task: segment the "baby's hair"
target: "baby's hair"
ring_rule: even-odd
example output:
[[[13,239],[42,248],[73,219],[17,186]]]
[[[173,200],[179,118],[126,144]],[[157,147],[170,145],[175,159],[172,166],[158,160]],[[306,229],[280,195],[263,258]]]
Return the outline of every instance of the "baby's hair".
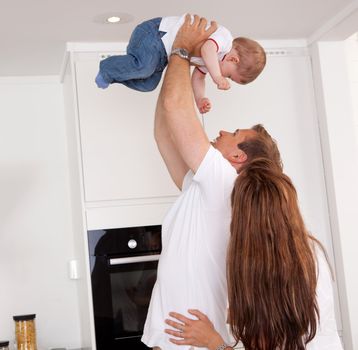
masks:
[[[240,60],[238,66],[238,70],[242,78],[241,80],[241,84],[247,84],[251,82],[257,78],[264,68],[266,63],[266,55],[264,50],[259,43],[251,39],[243,37],[238,37],[233,40],[233,48],[237,51]]]

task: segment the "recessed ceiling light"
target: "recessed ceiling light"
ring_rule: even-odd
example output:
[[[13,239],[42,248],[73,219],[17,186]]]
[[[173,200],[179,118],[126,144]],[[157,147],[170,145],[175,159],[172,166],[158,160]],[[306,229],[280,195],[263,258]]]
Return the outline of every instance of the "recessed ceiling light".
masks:
[[[122,24],[127,23],[133,21],[133,16],[127,13],[115,12],[108,12],[106,13],[100,14],[94,17],[93,20],[95,23],[104,24]]]
[[[108,18],[107,17],[107,22],[112,23],[117,23],[121,21],[121,18],[117,16],[112,16]]]

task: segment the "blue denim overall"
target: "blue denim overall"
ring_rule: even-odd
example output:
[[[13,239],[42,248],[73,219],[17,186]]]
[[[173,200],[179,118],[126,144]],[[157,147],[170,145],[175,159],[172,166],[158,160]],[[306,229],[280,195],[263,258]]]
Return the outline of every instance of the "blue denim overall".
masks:
[[[161,38],[166,32],[159,32],[159,26],[162,18],[155,18],[144,22],[137,26],[133,32],[127,47],[127,55],[112,56],[105,59],[100,62],[100,70],[96,78],[97,86],[101,88],[107,88],[109,84],[116,83],[120,83],[132,89],[145,92],[154,90],[161,80],[162,73],[168,62],[166,51]]]

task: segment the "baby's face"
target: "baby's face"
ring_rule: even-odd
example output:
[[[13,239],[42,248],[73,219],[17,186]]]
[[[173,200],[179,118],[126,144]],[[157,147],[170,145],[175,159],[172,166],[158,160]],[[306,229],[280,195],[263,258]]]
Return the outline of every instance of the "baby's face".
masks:
[[[242,84],[241,79],[241,77],[237,69],[237,67],[230,67],[230,68],[226,70],[226,74],[224,75],[223,73],[223,76],[239,84]]]

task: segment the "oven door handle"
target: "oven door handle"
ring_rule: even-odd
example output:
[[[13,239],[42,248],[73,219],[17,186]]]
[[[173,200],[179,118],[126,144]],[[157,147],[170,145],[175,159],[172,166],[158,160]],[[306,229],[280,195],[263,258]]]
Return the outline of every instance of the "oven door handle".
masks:
[[[118,265],[136,263],[154,261],[158,261],[160,256],[160,254],[155,254],[157,255],[149,255],[132,257],[118,258],[109,259],[109,264],[112,265]]]

